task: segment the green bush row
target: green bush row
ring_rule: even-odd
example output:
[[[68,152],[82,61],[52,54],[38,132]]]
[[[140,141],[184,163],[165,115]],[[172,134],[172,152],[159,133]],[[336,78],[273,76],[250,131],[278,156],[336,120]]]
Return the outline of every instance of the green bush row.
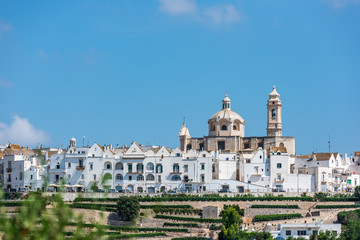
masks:
[[[168,222],[164,222],[163,227],[167,227],[165,226],[172,227],[186,227],[199,228],[200,226],[198,224],[194,223],[176,223]]]
[[[179,214],[196,215],[200,215],[202,214],[202,210],[200,209],[179,209],[173,208],[175,209],[167,208],[153,208],[153,210],[157,215],[158,213],[165,214],[163,213],[172,214]]]
[[[179,201],[314,201],[313,197],[287,197],[275,196],[253,197],[213,197],[195,196],[189,195],[185,197],[171,196],[173,197],[139,197],[139,202],[158,202]],[[118,198],[76,198],[74,202],[116,202]]]
[[[188,232],[190,231],[186,228],[157,228],[141,227],[137,227],[119,226],[102,225],[96,224],[82,224],[83,227],[92,228],[99,226],[105,229],[111,230],[126,231],[131,232],[135,232],[142,231],[140,232],[147,231],[155,231],[174,232]],[[74,226],[77,224],[71,223],[70,226]]]
[[[79,204],[73,203],[75,204],[67,205],[71,208],[89,209],[94,210],[99,210],[113,212],[117,212],[117,209],[113,207],[106,207],[106,205],[102,205],[90,204]]]
[[[9,202],[4,201],[2,202],[0,202],[0,206],[11,207],[22,206],[22,202],[20,201],[15,201],[17,202],[11,201],[7,201]]]
[[[297,205],[252,205],[251,208],[280,208],[295,209],[299,209],[299,206]]]
[[[266,221],[279,220],[288,219],[297,218],[301,218],[302,216],[303,215],[296,213],[298,214],[281,214],[263,215],[258,215],[254,217],[253,222]]]
[[[166,233],[162,232],[156,232],[152,233],[143,233],[127,234],[111,235],[106,239],[110,240],[121,239],[133,238],[148,237],[154,237],[163,236],[167,236]]]
[[[314,208],[321,209],[326,209],[341,208],[360,208],[360,204],[358,205],[318,205]]]
[[[166,219],[181,221],[199,222],[217,223],[221,223],[221,219],[215,219],[203,218],[199,218],[181,217],[176,216],[160,215],[155,215],[155,218]]]
[[[141,205],[142,210],[143,209],[147,209],[162,208],[179,208],[192,209],[194,208],[190,205]]]
[[[179,237],[175,238],[171,238],[171,240],[207,240],[210,238],[198,237]]]
[[[355,197],[327,197],[325,198],[319,199],[320,202],[350,202],[359,201],[360,199]]]

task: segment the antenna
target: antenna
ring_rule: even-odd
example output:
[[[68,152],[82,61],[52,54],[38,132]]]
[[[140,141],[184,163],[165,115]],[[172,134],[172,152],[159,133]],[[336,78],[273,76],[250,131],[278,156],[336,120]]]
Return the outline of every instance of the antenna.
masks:
[[[330,128],[329,131],[329,138],[328,142],[329,146],[329,154],[331,151],[331,146],[330,133]]]

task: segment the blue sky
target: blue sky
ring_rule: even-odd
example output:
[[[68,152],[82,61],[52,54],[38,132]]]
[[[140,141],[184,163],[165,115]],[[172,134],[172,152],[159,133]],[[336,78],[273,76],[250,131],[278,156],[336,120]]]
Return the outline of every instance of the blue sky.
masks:
[[[221,109],[221,101],[226,91],[232,101],[232,109],[240,114],[245,120],[245,136],[266,136],[266,101],[274,83],[283,101],[283,135],[296,137],[296,152],[302,154],[328,151],[328,139],[330,134],[333,151],[350,154],[360,149],[359,99],[360,75],[360,0],[225,1],[199,0],[121,1],[0,1],[0,98],[2,105],[0,117],[0,143],[10,142],[34,146],[41,142],[48,146],[66,146],[71,136],[76,137],[82,144],[82,136],[86,136],[86,142],[93,143],[121,145],[136,141],[143,144],[153,144],[174,147],[179,146],[178,135],[184,115],[192,137],[207,135],[207,120],[217,111]]]

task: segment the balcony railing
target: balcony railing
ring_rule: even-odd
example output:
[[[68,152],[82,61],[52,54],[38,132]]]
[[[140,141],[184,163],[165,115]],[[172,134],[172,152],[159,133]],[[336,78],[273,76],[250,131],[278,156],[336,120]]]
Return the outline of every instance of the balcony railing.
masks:
[[[85,168],[85,166],[78,166],[77,165],[76,170],[81,171],[83,171]]]
[[[284,182],[284,178],[275,178],[274,181],[276,183],[283,183]]]
[[[6,172],[10,173],[11,171],[12,173],[12,168],[6,168]]]

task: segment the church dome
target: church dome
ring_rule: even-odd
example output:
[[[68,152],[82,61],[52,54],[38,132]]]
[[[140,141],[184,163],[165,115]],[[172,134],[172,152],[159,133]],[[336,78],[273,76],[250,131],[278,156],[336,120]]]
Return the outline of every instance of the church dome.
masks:
[[[243,118],[237,113],[231,110],[231,102],[230,98],[226,95],[222,102],[222,110],[217,112],[208,120],[209,128],[209,136],[239,136],[244,137],[244,128],[245,122]]]
[[[244,121],[242,117],[237,113],[231,110],[222,110],[217,112],[209,119],[212,120],[218,120],[223,119],[230,120],[238,120],[242,123],[244,123]]]

